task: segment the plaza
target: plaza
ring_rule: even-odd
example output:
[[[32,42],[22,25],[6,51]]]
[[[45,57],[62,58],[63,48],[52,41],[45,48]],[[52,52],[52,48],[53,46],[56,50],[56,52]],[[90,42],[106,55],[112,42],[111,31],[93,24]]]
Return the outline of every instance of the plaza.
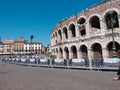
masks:
[[[114,77],[117,77],[117,73],[118,67],[117,65],[120,60],[120,0],[105,0],[97,4],[82,11],[75,15],[68,18],[65,18],[56,25],[50,34],[51,42],[49,45],[48,51],[49,53],[46,52],[48,48],[43,48],[42,43],[36,42],[32,42],[33,36],[32,34],[30,38],[30,42],[21,37],[17,40],[6,40],[0,43],[0,54],[1,52],[0,61],[0,90],[120,90],[120,80],[116,81],[113,80]],[[46,30],[42,29],[39,29],[40,32]],[[45,25],[39,24],[40,27]],[[53,6],[52,5],[49,1],[49,5]],[[43,32],[42,34],[47,37]],[[30,4],[27,1],[26,4]],[[47,23],[49,19],[45,22]],[[43,12],[44,10],[40,11]],[[29,19],[32,20],[32,18]],[[45,5],[46,7],[46,2]],[[53,10],[48,10],[51,11]],[[48,25],[50,24],[45,24]],[[29,27],[30,29],[30,24]]]
[[[116,72],[95,71],[85,70],[64,69],[52,68],[33,67],[29,66],[22,66],[13,64],[3,63],[0,59],[0,90],[119,90],[119,85],[120,81],[113,81],[113,77],[116,77]]]

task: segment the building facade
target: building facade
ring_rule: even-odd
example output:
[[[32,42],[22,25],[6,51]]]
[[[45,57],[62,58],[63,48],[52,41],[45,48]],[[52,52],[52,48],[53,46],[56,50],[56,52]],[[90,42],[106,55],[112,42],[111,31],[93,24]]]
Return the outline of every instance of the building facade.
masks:
[[[18,54],[24,54],[24,41],[25,43],[24,37],[19,37],[19,39],[18,40],[14,40],[14,54],[20,55]]]
[[[0,55],[3,55],[3,50],[4,46],[2,42],[0,42]]]
[[[3,43],[4,47],[3,50],[3,54],[9,55],[14,54],[14,40],[5,40]]]
[[[24,45],[24,54],[37,54],[41,53],[42,44],[38,42],[25,42]]]
[[[43,46],[42,45],[41,52],[42,53],[47,53],[47,47]]]
[[[69,18],[67,18],[59,22],[56,27],[52,30],[51,35],[51,42],[50,49],[52,54],[54,55],[58,58],[70,59],[77,58],[87,58],[91,60],[91,59],[98,58],[112,58],[115,54],[115,56],[120,57],[120,0],[106,0],[89,8],[79,13],[75,16],[73,16]]]
[[[12,54],[17,55],[21,55],[30,54],[28,55],[33,54],[40,54],[42,49],[42,44],[39,42],[29,42],[24,40],[24,37],[19,37],[19,39],[15,40],[4,40],[4,41],[0,43],[0,54],[9,55],[14,55]]]

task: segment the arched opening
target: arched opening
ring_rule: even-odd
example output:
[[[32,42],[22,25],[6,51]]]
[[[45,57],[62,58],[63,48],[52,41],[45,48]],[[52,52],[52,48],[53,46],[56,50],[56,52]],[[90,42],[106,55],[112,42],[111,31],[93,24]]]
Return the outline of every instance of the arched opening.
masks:
[[[86,31],[85,24],[86,20],[84,18],[80,18],[77,22],[79,25],[79,32],[81,36],[82,36],[86,35]]]
[[[68,39],[68,37],[67,28],[65,27],[63,28],[63,32],[64,34],[66,39]]]
[[[55,32],[55,35],[57,39],[57,32]]]
[[[109,58],[113,58],[113,42],[110,42],[107,46],[108,51],[109,55]],[[116,51],[115,49],[117,56],[118,57],[120,58],[120,44],[116,42],[115,43]]]
[[[102,53],[102,48],[100,44],[98,43],[96,43],[92,45],[93,57],[94,59],[99,58],[103,58]]]
[[[90,20],[90,24],[92,28],[95,28],[100,29],[100,21],[98,17],[97,16],[93,16]]]
[[[58,32],[60,39],[61,41],[62,39],[62,34],[60,29]]]
[[[84,45],[83,44],[80,48],[80,51],[82,55],[82,58],[88,58],[88,56],[87,47]]]
[[[58,49],[56,47],[56,52],[58,55]]]
[[[79,23],[80,25],[85,23],[87,21],[83,18],[81,18],[77,21],[78,25]]]
[[[107,27],[107,29],[118,28],[119,28],[118,14],[114,11],[110,11],[106,13],[105,18],[106,23]]]
[[[55,35],[53,33],[52,38],[55,38]]]
[[[77,58],[77,50],[76,46],[72,46],[71,48],[72,58]]]
[[[82,37],[83,36],[86,35],[86,31],[84,27],[81,31],[80,29],[80,33]]]
[[[55,52],[56,50],[56,55],[58,58],[58,49],[56,48]]]
[[[58,42],[56,39],[55,43],[57,44]]]
[[[75,25],[73,24],[71,24],[69,28],[71,32],[72,36],[72,37],[76,37]]]
[[[69,51],[67,47],[64,48],[65,54],[65,59],[69,59]]]
[[[52,53],[55,53],[55,49],[52,49]]]
[[[60,55],[59,58],[63,58],[63,52],[62,48],[59,48]]]

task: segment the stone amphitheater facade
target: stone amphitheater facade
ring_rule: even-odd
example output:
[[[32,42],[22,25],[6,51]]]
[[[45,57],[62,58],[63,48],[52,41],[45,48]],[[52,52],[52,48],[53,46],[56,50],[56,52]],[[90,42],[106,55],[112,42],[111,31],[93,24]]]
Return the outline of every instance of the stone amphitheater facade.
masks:
[[[77,58],[87,58],[91,60],[91,59],[98,58],[112,58],[113,56],[113,38],[115,42],[115,50],[117,57],[120,57],[120,0],[106,0],[87,9],[79,13],[75,16],[73,16],[69,18],[67,18],[59,22],[53,30],[52,29],[51,36],[51,43],[50,47],[51,53],[57,57],[58,58],[70,59]]]

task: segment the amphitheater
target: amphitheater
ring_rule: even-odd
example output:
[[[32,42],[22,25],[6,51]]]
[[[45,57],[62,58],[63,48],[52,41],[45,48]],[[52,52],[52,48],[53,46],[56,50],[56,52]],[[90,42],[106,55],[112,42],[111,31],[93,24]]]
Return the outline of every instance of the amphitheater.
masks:
[[[87,9],[81,12],[76,15],[69,18],[66,18],[59,22],[54,28],[51,33],[51,43],[50,47],[51,53],[57,57],[58,58],[68,59],[81,58],[86,58],[90,60],[98,58],[111,58],[115,56],[120,57],[120,0],[105,0],[101,2],[100,3],[90,7]]]

